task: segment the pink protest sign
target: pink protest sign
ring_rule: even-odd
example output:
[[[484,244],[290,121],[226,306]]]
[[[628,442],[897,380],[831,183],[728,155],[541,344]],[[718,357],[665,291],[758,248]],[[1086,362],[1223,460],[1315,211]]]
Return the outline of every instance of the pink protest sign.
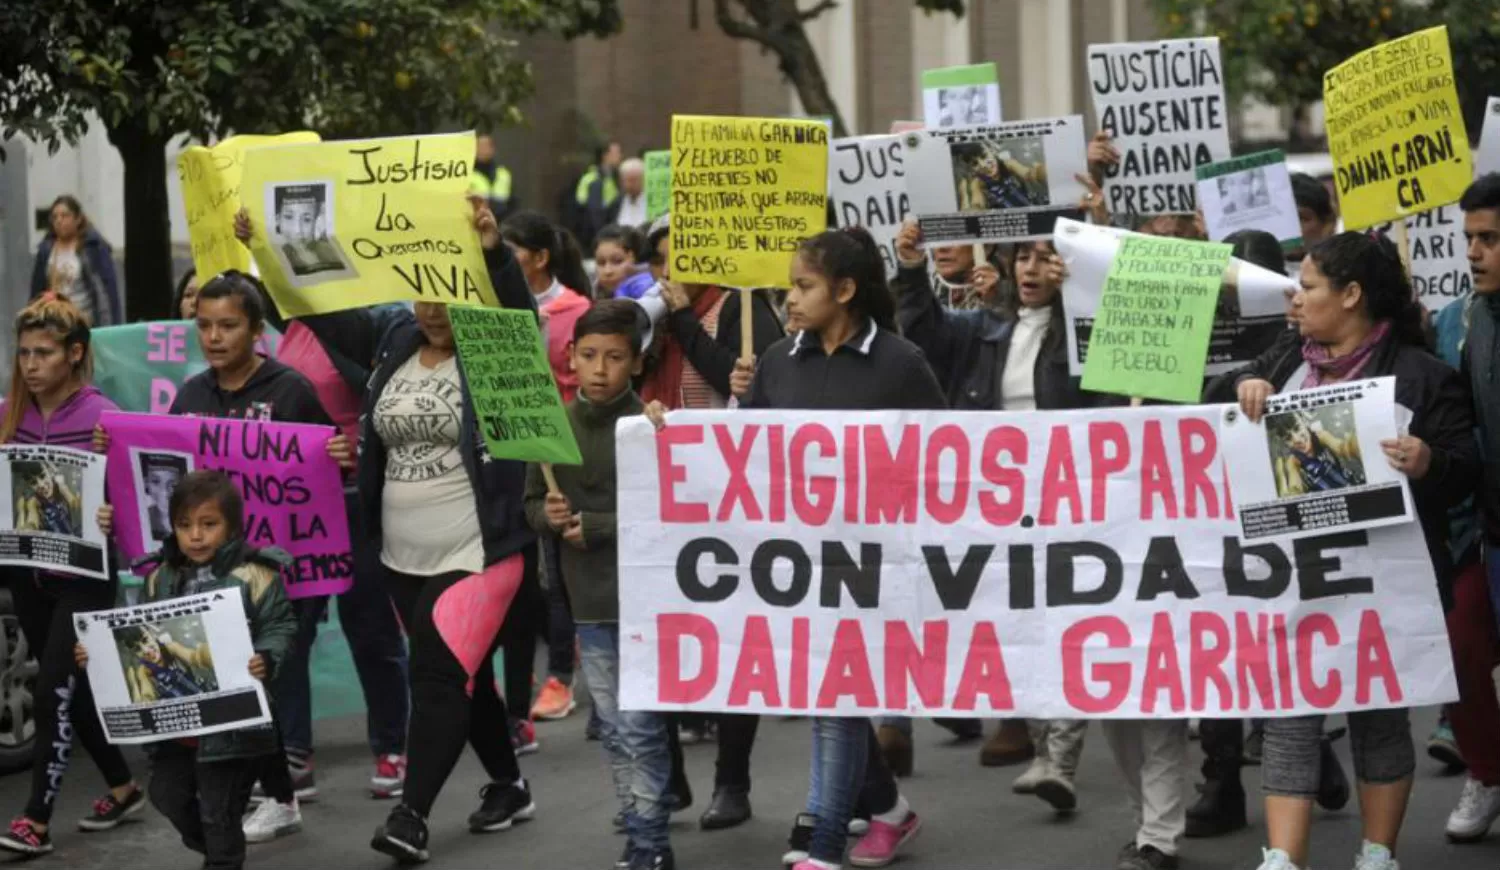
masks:
[[[353,584],[353,566],[340,470],[327,453],[327,443],[337,432],[332,427],[226,419],[106,412],[100,422],[110,435],[107,478],[111,501],[115,508],[114,530],[119,549],[128,563],[157,550],[173,529],[167,503],[178,479],[193,470],[219,470],[231,477],[244,498],[244,526],[246,541],[255,546],[276,546],[289,552],[295,560],[282,574],[290,598],[340,594]]]

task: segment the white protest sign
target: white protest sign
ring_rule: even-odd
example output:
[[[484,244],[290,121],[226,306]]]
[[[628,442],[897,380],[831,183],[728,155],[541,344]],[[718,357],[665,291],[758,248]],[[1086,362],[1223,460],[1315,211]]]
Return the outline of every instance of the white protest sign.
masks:
[[[1088,172],[1082,117],[1070,116],[947,130],[914,131],[902,135],[906,166],[906,186],[927,246],[1015,241],[1049,238],[1060,216],[1083,217],[1080,204],[1086,189],[1076,176]]]
[[[1293,279],[1236,258],[1231,260],[1236,286],[1223,288],[1207,355],[1206,375],[1212,377],[1248,363],[1272,345],[1285,328],[1286,297],[1298,287]],[[1062,287],[1070,375],[1081,376],[1088,349],[1088,342],[1109,269],[1119,246],[1119,239],[1131,233],[1120,229],[1060,219],[1053,242],[1068,270]]]
[[[205,593],[119,609],[76,614],[75,625],[78,639],[88,652],[87,671],[102,725],[109,742],[119,744],[143,743],[216,733],[271,722],[263,684],[249,674],[249,662],[255,654],[246,619],[242,591],[238,586]]]
[[[107,554],[108,542],[98,526],[97,514],[104,501],[105,457],[95,453],[44,445],[0,445],[0,565],[14,565],[102,580],[110,578]]]
[[[1411,279],[1419,300],[1429,310],[1436,311],[1457,300],[1467,297],[1472,290],[1472,272],[1467,257],[1467,244],[1463,231],[1463,214],[1456,202],[1405,218],[1410,261]],[[1389,234],[1393,225],[1383,224],[1376,229]]]
[[[1088,51],[1089,84],[1100,128],[1110,134],[1122,160],[1106,172],[1105,196],[1111,213],[1119,216],[1192,213],[1196,210],[1195,167],[1231,158],[1222,61],[1217,38],[1091,45]]]
[[[1196,171],[1198,198],[1210,240],[1219,241],[1240,230],[1254,229],[1270,233],[1286,247],[1295,247],[1300,243],[1301,227],[1284,152],[1271,150],[1198,167]]]
[[[1474,169],[1476,177],[1500,171],[1500,97],[1492,96],[1487,101],[1478,149],[1474,156]]]
[[[1064,412],[983,413],[778,411],[676,412],[660,433],[641,417],[622,421],[616,432],[620,501],[634,507],[619,518],[620,635],[622,709],[840,716],[895,714],[969,717],[1096,718],[1276,717],[1437,704],[1456,698],[1452,659],[1434,575],[1419,526],[1411,524],[1286,541],[1246,543],[1237,536],[1219,442],[1220,406],[1168,406]]]
[[[1225,408],[1221,431],[1231,487],[1243,537],[1248,540],[1318,534],[1407,523],[1416,518],[1405,476],[1390,466],[1380,446],[1381,440],[1397,438],[1395,378],[1388,377],[1296,390],[1268,398],[1263,418],[1253,423],[1233,405]]]
[[[829,167],[829,197],[833,205],[836,227],[860,226],[868,230],[881,250],[888,277],[895,277],[899,263],[895,250],[895,240],[903,221],[912,213],[905,183],[905,170],[900,135],[882,135],[839,139],[832,142]]]
[[[925,125],[931,128],[944,128],[993,124],[1003,119],[997,65],[993,63],[979,64],[926,70],[922,74],[923,104]]]

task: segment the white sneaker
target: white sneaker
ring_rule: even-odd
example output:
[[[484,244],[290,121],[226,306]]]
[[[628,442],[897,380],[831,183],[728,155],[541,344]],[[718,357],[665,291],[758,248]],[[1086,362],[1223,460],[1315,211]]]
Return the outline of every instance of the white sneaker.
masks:
[[[1457,843],[1474,842],[1484,838],[1492,825],[1500,815],[1500,787],[1488,787],[1473,778],[1467,778],[1458,805],[1449,816],[1446,827],[1447,838]]]
[[[298,802],[294,799],[290,804],[282,803],[272,800],[264,800],[243,823],[244,835],[247,843],[258,843],[269,842],[284,836],[302,831],[302,819]]]
[[[1400,865],[1386,846],[1364,841],[1361,852],[1356,858],[1354,870],[1400,870]]]
[[[1263,861],[1258,870],[1299,870],[1285,851],[1278,849],[1263,849]]]
[[[1035,793],[1037,784],[1050,774],[1050,764],[1046,758],[1038,756],[1032,760],[1028,769],[1024,772],[1013,782],[1012,791],[1017,794],[1029,795]]]

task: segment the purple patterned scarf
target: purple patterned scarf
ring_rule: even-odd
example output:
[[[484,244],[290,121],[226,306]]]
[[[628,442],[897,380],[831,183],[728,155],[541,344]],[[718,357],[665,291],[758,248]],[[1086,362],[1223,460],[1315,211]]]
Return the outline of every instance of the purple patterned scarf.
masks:
[[[1301,385],[1302,390],[1328,383],[1335,383],[1357,378],[1365,368],[1377,347],[1388,335],[1391,329],[1390,321],[1383,320],[1376,324],[1360,344],[1351,353],[1337,358],[1331,357],[1327,346],[1309,339],[1304,340],[1302,347],[1302,356],[1309,370]]]

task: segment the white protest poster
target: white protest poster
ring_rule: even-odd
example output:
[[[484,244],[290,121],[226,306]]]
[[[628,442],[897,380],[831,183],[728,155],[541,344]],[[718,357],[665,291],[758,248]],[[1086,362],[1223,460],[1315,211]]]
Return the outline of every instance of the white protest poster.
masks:
[[[102,580],[108,579],[107,540],[98,527],[97,514],[104,501],[105,456],[62,447],[38,445],[0,445],[0,565],[20,566]]]
[[[236,587],[131,607],[77,614],[74,621],[78,639],[88,652],[87,671],[106,736],[111,743],[130,744],[201,735],[269,723],[270,714],[262,684],[249,674],[249,661],[255,654],[248,628],[241,589]]]
[[[1003,118],[997,65],[993,63],[980,64],[927,70],[922,73],[923,104],[925,125],[930,128],[943,128],[984,125],[999,123]]]
[[[1297,283],[1289,277],[1236,258],[1231,260],[1234,283],[1223,285],[1209,346],[1205,374],[1210,377],[1230,371],[1249,362],[1272,345],[1286,327],[1285,312],[1288,295],[1296,290]],[[1053,242],[1068,271],[1062,287],[1070,375],[1081,376],[1091,333],[1110,265],[1119,247],[1119,239],[1131,234],[1124,230],[1061,219]]]
[[[926,245],[1005,242],[1049,238],[1059,216],[1082,218],[1080,204],[1086,189],[1075,176],[1087,173],[1087,160],[1081,116],[1071,116],[947,130],[929,130],[904,134],[906,187]]]
[[[1220,241],[1237,231],[1251,229],[1271,233],[1287,248],[1296,248],[1301,242],[1301,228],[1284,153],[1279,150],[1271,150],[1201,166],[1196,169],[1198,198],[1210,240]]]
[[[1263,418],[1253,424],[1236,406],[1225,406],[1221,430],[1227,469],[1244,540],[1317,534],[1414,522],[1415,513],[1405,476],[1389,466],[1379,442],[1397,437],[1394,378],[1386,377],[1288,392],[1268,398]]]
[[[1100,129],[1110,134],[1122,160],[1106,171],[1105,194],[1111,214],[1122,216],[1193,213],[1196,208],[1196,167],[1231,158],[1223,70],[1217,38],[1091,45],[1088,50],[1089,85]]]
[[[620,497],[619,568],[622,709],[841,716],[900,715],[973,717],[1092,718],[1278,717],[1429,705],[1456,698],[1451,654],[1434,574],[1420,528],[1414,523],[1289,540],[1242,541],[1233,513],[1219,432],[1223,406],[1164,406],[1064,412],[985,412],[674,411],[660,433],[642,418],[623,420],[616,431]]]
[[[1463,212],[1456,203],[1445,205],[1405,218],[1412,284],[1421,303],[1428,309],[1435,312],[1455,301],[1465,298],[1471,293],[1473,277],[1467,254],[1467,243],[1463,231]],[[1393,225],[1385,224],[1374,228],[1389,235]]]
[[[1476,177],[1500,171],[1500,97],[1492,96],[1487,101],[1478,149],[1474,155],[1474,170]]]
[[[905,182],[905,173],[901,137],[896,135],[879,135],[832,140],[829,167],[829,194],[837,227],[859,226],[868,230],[881,250],[888,277],[894,277],[898,268],[895,240],[902,223],[912,213]]]

